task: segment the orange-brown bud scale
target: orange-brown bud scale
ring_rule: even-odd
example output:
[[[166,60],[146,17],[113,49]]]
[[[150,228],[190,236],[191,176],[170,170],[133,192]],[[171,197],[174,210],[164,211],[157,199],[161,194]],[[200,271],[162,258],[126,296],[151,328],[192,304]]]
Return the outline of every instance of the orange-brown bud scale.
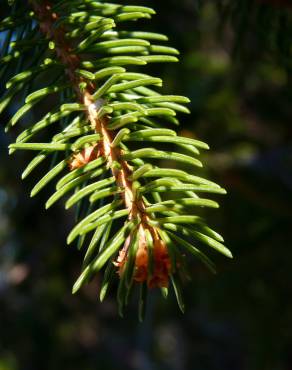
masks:
[[[82,167],[92,161],[98,158],[100,154],[97,143],[93,145],[84,149],[80,152],[76,154],[73,154],[73,155],[69,162],[69,167],[71,171]]]
[[[163,287],[167,287],[168,285],[169,275],[171,271],[171,263],[166,245],[161,239],[155,238],[153,245],[153,253],[152,258],[153,270],[151,274],[149,270],[150,259],[148,247],[146,242],[145,233],[142,224],[140,224],[138,232],[139,232],[139,243],[136,255],[133,280],[139,283],[147,282],[148,288]],[[118,271],[120,276],[124,273],[125,264],[128,257],[128,250],[130,242],[130,238],[127,238],[123,248],[120,252],[118,258],[114,264],[118,267]]]

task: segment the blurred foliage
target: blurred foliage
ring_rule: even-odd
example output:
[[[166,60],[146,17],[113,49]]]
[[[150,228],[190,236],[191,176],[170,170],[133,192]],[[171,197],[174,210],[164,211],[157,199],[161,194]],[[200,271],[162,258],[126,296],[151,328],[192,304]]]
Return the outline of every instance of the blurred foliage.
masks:
[[[291,9],[281,1],[237,1],[238,8],[227,7],[227,2],[205,1],[188,0],[155,2],[148,0],[149,5],[158,9],[152,30],[162,31],[170,36],[173,45],[181,50],[181,63],[153,70],[155,74],[163,73],[166,90],[187,95],[192,99],[192,115],[186,119],[181,129],[184,134],[198,137],[208,142],[212,149],[206,157],[208,176],[228,189],[228,196],[224,197],[221,209],[208,217],[225,237],[226,243],[236,256],[233,262],[214,255],[218,268],[218,276],[213,276],[194,260],[189,271],[193,282],[184,284],[187,309],[186,315],[179,314],[174,297],[166,302],[156,290],[152,292],[145,323],[137,324],[135,309],[130,309],[124,321],[118,318],[114,299],[109,298],[102,306],[97,301],[98,278],[77,296],[71,296],[71,285],[79,273],[80,252],[64,247],[65,236],[73,222],[72,215],[63,213],[61,206],[46,212],[40,207],[44,199],[29,200],[30,179],[22,184],[19,179],[20,171],[30,154],[9,158],[5,149],[10,139],[0,130],[1,165],[0,174],[0,370],[92,369],[185,370],[201,369],[206,370],[286,370],[292,368],[291,342],[292,336],[291,259],[292,154],[291,143],[292,134],[291,121],[292,81],[290,72],[291,32]],[[281,42],[285,40],[284,53]]]

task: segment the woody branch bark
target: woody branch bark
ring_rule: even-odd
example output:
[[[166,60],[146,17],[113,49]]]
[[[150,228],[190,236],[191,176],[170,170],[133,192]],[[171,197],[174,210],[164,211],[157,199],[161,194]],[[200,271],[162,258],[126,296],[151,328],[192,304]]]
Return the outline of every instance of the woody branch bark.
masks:
[[[136,265],[137,271],[134,278],[138,283],[147,280],[149,258],[146,245],[145,230],[148,229],[152,236],[154,243],[154,273],[152,278],[148,282],[148,286],[167,286],[169,272],[171,267],[169,258],[166,247],[155,228],[149,225],[149,218],[145,211],[145,205],[143,199],[136,199],[132,181],[128,180],[133,172],[126,161],[122,159],[122,150],[118,147],[113,147],[112,143],[116,134],[106,128],[111,117],[106,116],[98,118],[98,109],[92,97],[96,87],[92,82],[88,83],[86,88],[81,90],[79,86],[85,80],[75,73],[80,64],[81,60],[79,56],[74,54],[73,47],[66,39],[66,29],[62,26],[54,27],[54,24],[59,18],[58,14],[53,11],[52,6],[49,1],[45,1],[29,0],[39,22],[40,29],[47,38],[54,41],[56,54],[65,67],[65,71],[79,99],[85,106],[88,118],[92,126],[96,132],[101,134],[101,141],[97,143],[98,153],[106,158],[108,167],[110,168],[118,186],[123,189],[122,196],[126,207],[129,211],[129,219],[140,218],[141,222],[138,229],[139,235],[139,246],[136,259]],[[121,274],[127,257],[127,250],[129,243],[128,239],[124,247],[121,251],[116,264],[119,266]],[[92,156],[89,153],[88,159]],[[119,166],[114,165],[118,162]]]

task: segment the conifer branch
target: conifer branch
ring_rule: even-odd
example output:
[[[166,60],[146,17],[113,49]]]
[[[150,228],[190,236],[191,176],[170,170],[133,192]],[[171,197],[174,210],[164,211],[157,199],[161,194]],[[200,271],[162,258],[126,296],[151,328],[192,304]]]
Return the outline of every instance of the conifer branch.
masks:
[[[193,244],[206,245],[231,258],[231,252],[222,244],[224,238],[208,227],[201,216],[192,214],[199,207],[219,208],[216,201],[199,197],[201,193],[225,194],[225,190],[216,184],[189,172],[203,165],[197,158],[201,149],[208,149],[208,145],[192,138],[179,137],[169,126],[178,124],[177,113],[190,113],[185,104],[189,102],[187,98],[175,95],[163,95],[156,91],[156,86],[162,86],[161,79],[131,70],[131,68],[158,62],[177,62],[178,51],[162,44],[168,39],[164,35],[142,31],[122,31],[120,23],[151,17],[155,12],[147,7],[112,4],[93,0],[59,0],[52,2],[45,0],[30,0],[27,5],[16,0],[10,16],[0,22],[0,31],[13,30],[5,36],[7,45],[0,61],[0,73],[8,67],[15,72],[7,81],[7,91],[0,101],[0,114],[18,94],[25,93],[25,103],[8,122],[7,129],[18,123],[23,116],[51,94],[58,96],[58,109],[52,110],[37,122],[28,126],[10,146],[10,153],[20,149],[39,151],[24,171],[23,179],[53,153],[55,159],[62,155],[62,159],[58,164],[54,159],[52,167],[31,191],[33,197],[58,176],[56,190],[46,202],[47,209],[69,193],[73,193],[66,202],[66,209],[76,205],[78,222],[67,238],[69,244],[77,239],[80,248],[84,246],[88,236],[92,234],[83,263],[83,271],[73,287],[73,292],[79,290],[98,271],[105,268],[99,299],[104,299],[113,278],[119,274],[119,283],[117,297],[121,314],[135,285],[140,285],[140,317],[142,316],[148,288],[160,287],[165,295],[170,280],[173,286],[180,308],[184,308],[179,280],[183,276],[184,250],[198,258],[213,272],[215,267],[208,257]],[[41,73],[48,78],[48,86],[30,92]],[[154,163],[161,160],[178,163],[188,169],[163,168]],[[50,142],[30,142],[37,135],[44,135],[44,130],[53,135]],[[23,67],[22,55],[26,55],[36,47],[35,57]],[[148,142],[159,145],[159,149],[145,146]],[[173,151],[173,146],[183,149],[184,153]],[[16,40],[11,42],[12,33],[16,32]],[[61,123],[61,128],[54,129],[55,123]]]

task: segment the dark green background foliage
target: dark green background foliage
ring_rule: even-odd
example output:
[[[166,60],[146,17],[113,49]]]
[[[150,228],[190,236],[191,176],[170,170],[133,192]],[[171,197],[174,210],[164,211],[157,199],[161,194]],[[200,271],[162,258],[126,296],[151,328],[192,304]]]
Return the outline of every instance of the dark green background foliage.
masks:
[[[214,277],[196,260],[189,261],[189,273],[193,281],[185,284],[186,315],[179,313],[174,296],[165,301],[158,292],[152,291],[144,324],[137,324],[136,306],[130,307],[124,320],[118,318],[114,297],[110,297],[101,305],[97,299],[99,282],[98,278],[77,295],[71,296],[71,287],[79,273],[81,254],[74,248],[65,247],[65,238],[74,222],[72,214],[63,212],[62,203],[46,212],[42,207],[48,194],[41,194],[32,200],[27,196],[34,182],[33,176],[22,184],[18,176],[31,155],[24,153],[9,157],[5,148],[15,135],[15,131],[4,136],[3,123],[7,117],[1,117],[0,142],[1,163],[0,180],[0,370],[92,369],[183,370],[246,370],[284,370],[292,368],[291,344],[292,339],[291,258],[292,153],[291,146],[292,91],[290,46],[292,37],[291,9],[257,4],[253,1],[237,1],[237,7],[230,6],[228,1],[205,1],[201,4],[195,0],[149,2],[145,5],[153,6],[158,14],[151,23],[145,21],[145,28],[168,34],[172,45],[181,50],[181,63],[171,65],[153,66],[151,73],[164,77],[166,93],[184,94],[191,98],[192,116],[183,117],[182,134],[192,135],[210,143],[211,151],[205,154],[203,160],[206,164],[203,174],[228,189],[228,196],[220,197],[221,209],[209,213],[208,222],[222,233],[235,258],[233,262],[213,253],[219,273]],[[0,11],[6,12],[4,1],[0,1]],[[136,5],[144,2],[135,0]]]

